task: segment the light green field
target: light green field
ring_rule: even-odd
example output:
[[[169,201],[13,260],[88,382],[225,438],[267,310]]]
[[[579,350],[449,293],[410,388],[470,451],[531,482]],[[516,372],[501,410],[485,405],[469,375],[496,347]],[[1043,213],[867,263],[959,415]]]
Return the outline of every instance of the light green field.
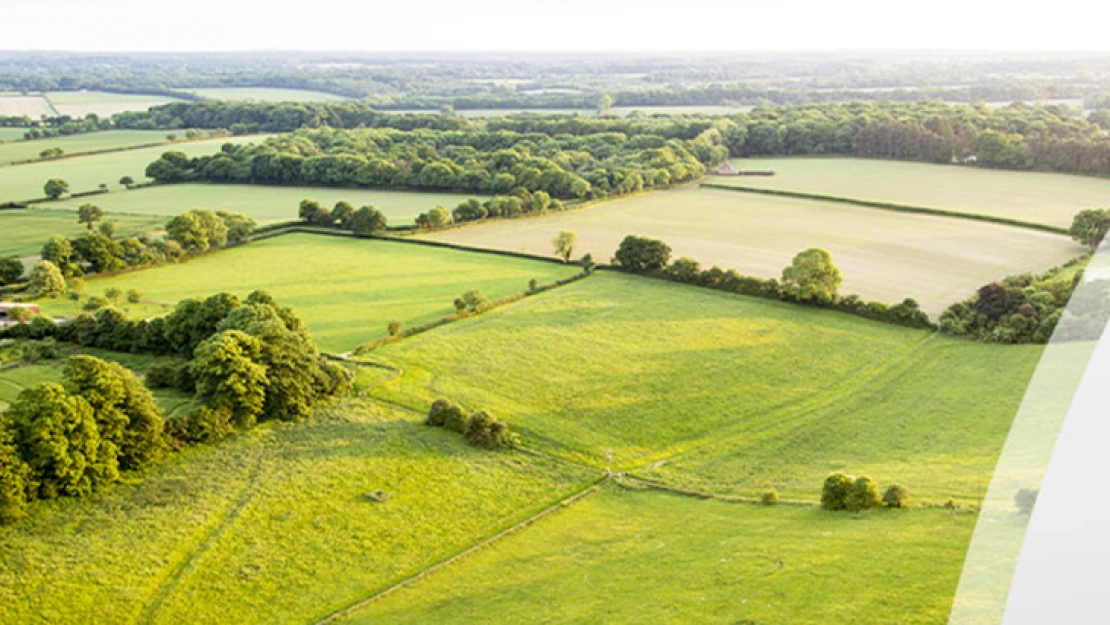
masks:
[[[297,220],[299,204],[303,199],[313,199],[330,208],[339,201],[347,201],[356,207],[368,204],[376,206],[386,214],[392,224],[412,224],[417,215],[441,204],[450,210],[471,196],[456,194],[379,190],[306,187],[276,187],[256,185],[173,184],[150,187],[96,196],[95,203],[110,212],[172,216],[198,207],[227,210],[244,213],[263,223],[268,222]],[[83,202],[78,198],[47,204],[49,207],[74,209]]]
[[[41,151],[48,148],[61,148],[66,156],[86,152],[119,149],[133,146],[166,143],[167,131],[111,130],[35,140],[0,144],[0,165],[20,161],[38,159]]]
[[[735,159],[731,162],[740,169],[776,171],[776,176],[708,176],[706,182],[813,193],[849,198],[909,205],[1004,217],[1062,227],[1070,226],[1074,214],[1083,209],[1110,205],[1110,179],[1049,173],[1004,171],[964,166],[846,158],[786,158],[782,159]]]
[[[832,470],[866,473],[883,484],[905,483],[922,501],[979,500],[1041,350],[1039,346],[1015,347],[970,343],[837,313],[619,274],[603,273],[532,299],[380,348],[370,354],[404,369],[404,376],[376,391],[377,395],[422,411],[438,396],[457,400],[470,409],[489,409],[521,433],[527,445],[577,461],[603,466],[606,449],[614,452],[613,467],[715,492],[756,495],[771,486],[803,499],[817,500],[823,478]]]
[[[59,114],[81,119],[91,112],[105,119],[116,113],[130,111],[144,111],[154,106],[177,100],[168,97],[137,94],[125,94],[94,91],[58,91],[46,93],[46,97]]]
[[[563,229],[577,232],[579,244],[576,256],[588,252],[598,261],[608,261],[625,235],[634,234],[662,239],[673,248],[672,258],[690,256],[708,267],[715,264],[744,274],[777,279],[796,253],[813,246],[829,250],[844,276],[841,293],[855,293],[867,299],[893,303],[912,296],[933,316],[988,282],[1017,273],[1048,270],[1082,253],[1085,249],[1064,236],[974,221],[906,214],[837,204],[690,187],[671,191],[654,192],[608,202],[582,210],[556,213],[539,218],[501,221],[431,234],[429,238],[479,247],[552,255],[551,239]]]
[[[86,226],[77,222],[76,211],[40,209],[36,208],[23,210],[0,210],[0,231],[3,235],[0,239],[0,258],[13,255],[24,256],[38,254],[46,240],[54,234],[70,237],[75,237],[87,232]],[[110,214],[105,218],[115,223],[117,235],[140,234],[165,226],[166,218],[155,216]],[[85,201],[97,201],[95,196]]]
[[[26,116],[36,121],[43,116],[52,116],[56,113],[46,98],[41,95],[1,95],[0,100],[0,116]]]
[[[491,300],[524,291],[533,277],[543,284],[574,274],[577,268],[540,262],[406,244],[305,234],[282,236],[215,253],[190,261],[86,282],[86,295],[98,295],[111,287],[139,290],[145,299],[164,303],[167,307],[186,297],[203,297],[225,290],[244,296],[254,289],[266,289],[284,305],[292,306],[305,321],[322,350],[340,352],[350,350],[364,342],[385,335],[389,321],[400,320],[408,328],[454,312],[453,300],[468,290],[478,289]],[[72,314],[73,302],[46,300],[43,309],[58,314]],[[165,309],[158,305],[140,305],[133,310],[137,314],[161,314]]]
[[[106,184],[112,189],[122,189],[118,182],[122,176],[131,176],[137,183],[147,180],[144,174],[147,166],[168,150],[180,151],[190,156],[213,154],[225,143],[241,144],[262,141],[263,135],[244,137],[230,137],[183,143],[171,146],[161,146],[111,153],[83,156],[8,167],[0,167],[0,202],[25,200],[44,197],[43,186],[48,179],[60,178],[69,182],[71,192],[95,190],[101,184]]]
[[[22,141],[25,134],[29,129],[20,127],[0,127],[0,141],[10,142]]]
[[[93,497],[36,503],[30,517],[16,526],[0,527],[0,622],[33,625],[52,623],[238,623],[242,624],[311,623],[522,520],[597,479],[593,473],[519,453],[492,453],[467,446],[457,434],[422,426],[411,415],[343,401],[308,423],[266,425],[222,443],[189,449],[137,480],[119,485]],[[368,501],[363,494],[383,489],[390,497],[383,503]]]
[[[429,578],[395,593],[340,621],[346,624],[565,623],[766,625],[784,623],[795,625],[937,625],[945,623],[976,516],[939,510],[875,511],[861,516],[827,513],[809,507],[764,507],[697,500],[656,492],[632,492],[609,488]]]
[[[340,101],[350,99],[343,96],[324,92],[294,89],[245,87],[243,88],[230,87],[226,88],[207,88],[185,89],[189,92],[213,100],[275,102],[317,102]]]

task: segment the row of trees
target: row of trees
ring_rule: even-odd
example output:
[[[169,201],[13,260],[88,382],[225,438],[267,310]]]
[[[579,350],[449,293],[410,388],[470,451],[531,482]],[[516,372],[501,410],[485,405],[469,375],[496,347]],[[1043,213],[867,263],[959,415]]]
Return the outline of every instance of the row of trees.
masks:
[[[741,275],[734,270],[723,270],[718,267],[702,270],[698,262],[689,258],[680,258],[670,263],[671,248],[662,241],[631,235],[623,240],[612,260],[613,265],[626,271],[656,275],[679,282],[746,295],[790,301],[834,309],[854,315],[904,326],[930,328],[932,323],[913,298],[908,298],[896,305],[864,301],[856,295],[841,296],[838,290],[844,278],[827,250],[812,248],[798,253],[783,271],[781,281]]]
[[[375,207],[369,205],[363,206],[356,210],[350,203],[343,201],[337,202],[331,210],[314,200],[306,199],[300,203],[298,215],[300,220],[308,224],[324,227],[348,230],[359,236],[370,236],[383,234],[388,229],[388,220],[384,213]]]
[[[828,476],[822,485],[821,506],[824,510],[835,511],[845,510],[851,512],[857,512],[885,505],[892,508],[904,508],[908,504],[909,492],[905,487],[897,484],[889,486],[880,498],[877,484],[868,476],[852,477],[842,473],[835,473]]]
[[[511,432],[507,424],[495,418],[485,411],[477,411],[468,416],[462,407],[446,399],[436,399],[430,408],[425,423],[430,426],[439,427],[462,434],[471,445],[488,449],[502,449],[519,447],[520,442],[519,436]]]

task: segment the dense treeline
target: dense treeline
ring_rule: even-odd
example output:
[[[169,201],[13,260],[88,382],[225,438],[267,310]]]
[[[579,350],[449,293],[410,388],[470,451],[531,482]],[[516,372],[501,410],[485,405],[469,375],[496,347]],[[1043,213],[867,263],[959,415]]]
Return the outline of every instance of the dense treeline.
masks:
[[[604,197],[698,179],[705,171],[703,164],[713,165],[727,157],[726,132],[712,127],[690,142],[649,135],[630,136],[619,133],[551,136],[543,133],[491,132],[483,129],[460,131],[374,129],[342,130],[319,128],[271,138],[260,144],[225,145],[219,154],[191,159],[178,152],[170,152],[148,166],[145,174],[159,182],[181,182],[195,180],[291,185],[354,186],[462,191],[505,195],[520,190],[561,199],[583,199]]]
[[[662,241],[630,235],[623,240],[612,260],[615,267],[630,272],[657,276],[678,282],[749,296],[788,301],[831,309],[866,318],[909,327],[934,328],[933,324],[914,299],[908,298],[896,305],[865,301],[856,295],[841,295],[838,291],[843,278],[828,252],[817,248],[806,250],[796,255],[790,265],[784,268],[781,281],[741,275],[734,269],[724,270],[716,266],[703,270],[697,261],[684,257],[670,262],[671,248]]]
[[[291,308],[280,306],[267,292],[254,291],[244,301],[229,293],[181,301],[170,315],[136,322],[111,306],[60,326],[43,317],[2,330],[0,338],[55,338],[60,341],[123,352],[175,355],[189,361],[168,375],[164,368],[151,370],[151,384],[172,384],[197,395],[198,405],[187,417],[167,422],[143,383],[124,367],[86,356],[75,356],[66,361],[64,385],[50,383],[22,391],[0,421],[0,523],[20,518],[32,499],[84,495],[120,479],[119,471],[151,467],[168,449],[216,439],[264,420],[295,420],[307,417],[316,401],[348,391],[353,378],[346,368],[321,358],[304,325]]]
[[[408,130],[427,128],[441,130],[456,130],[468,125],[468,120],[451,116],[427,115],[399,115],[383,113],[364,103],[352,102],[293,102],[277,103],[255,102],[176,102],[153,107],[149,111],[120,113],[112,117],[116,127],[123,129],[224,128],[235,134],[247,134],[259,132],[287,132],[303,128],[316,128],[324,126],[339,128],[381,127]]]

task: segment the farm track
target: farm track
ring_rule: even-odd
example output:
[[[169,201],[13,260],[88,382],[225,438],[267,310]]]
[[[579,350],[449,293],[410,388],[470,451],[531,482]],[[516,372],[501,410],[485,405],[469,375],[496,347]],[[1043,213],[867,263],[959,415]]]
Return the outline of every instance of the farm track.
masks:
[[[149,602],[145,605],[136,622],[144,625],[155,623],[159,612],[166,601],[184,578],[196,570],[196,564],[219,538],[223,536],[252,498],[259,474],[264,462],[264,445],[260,445],[256,451],[257,456],[247,482],[236,498],[211,526],[205,528],[196,543],[170,571],[165,580],[161,582]]]

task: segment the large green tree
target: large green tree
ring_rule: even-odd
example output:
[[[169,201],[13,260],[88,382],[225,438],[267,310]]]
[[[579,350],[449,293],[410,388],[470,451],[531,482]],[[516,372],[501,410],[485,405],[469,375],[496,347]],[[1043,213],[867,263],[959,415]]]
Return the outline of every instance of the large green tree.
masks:
[[[58,199],[64,194],[69,192],[69,185],[66,180],[54,178],[56,179],[49,179],[44,185],[44,192],[46,196],[51,199]]]
[[[1088,247],[1093,254],[1110,229],[1110,209],[1087,209],[1079,212],[1074,217],[1069,233],[1074,240]]]
[[[372,206],[363,206],[356,211],[352,218],[352,230],[356,235],[363,236],[377,235],[383,233],[387,227],[387,220],[385,215],[379,210]]]
[[[797,254],[790,265],[783,270],[782,279],[784,292],[799,301],[827,304],[833,301],[843,280],[841,273],[828,251],[818,248],[811,248]]]
[[[259,340],[239,330],[226,330],[213,335],[198,345],[190,369],[195,377],[197,393],[211,409],[226,411],[229,415],[229,421],[237,427],[248,427],[254,424],[264,409],[267,383],[266,366],[258,362],[261,356],[262,346]]]
[[[92,231],[94,224],[104,218],[104,212],[99,206],[89,203],[84,203],[78,207],[78,223],[85,224],[88,230]]]
[[[42,260],[33,269],[30,276],[30,289],[35,293],[41,296],[52,296],[61,294],[65,292],[66,285],[64,277],[58,267],[49,261]]]

